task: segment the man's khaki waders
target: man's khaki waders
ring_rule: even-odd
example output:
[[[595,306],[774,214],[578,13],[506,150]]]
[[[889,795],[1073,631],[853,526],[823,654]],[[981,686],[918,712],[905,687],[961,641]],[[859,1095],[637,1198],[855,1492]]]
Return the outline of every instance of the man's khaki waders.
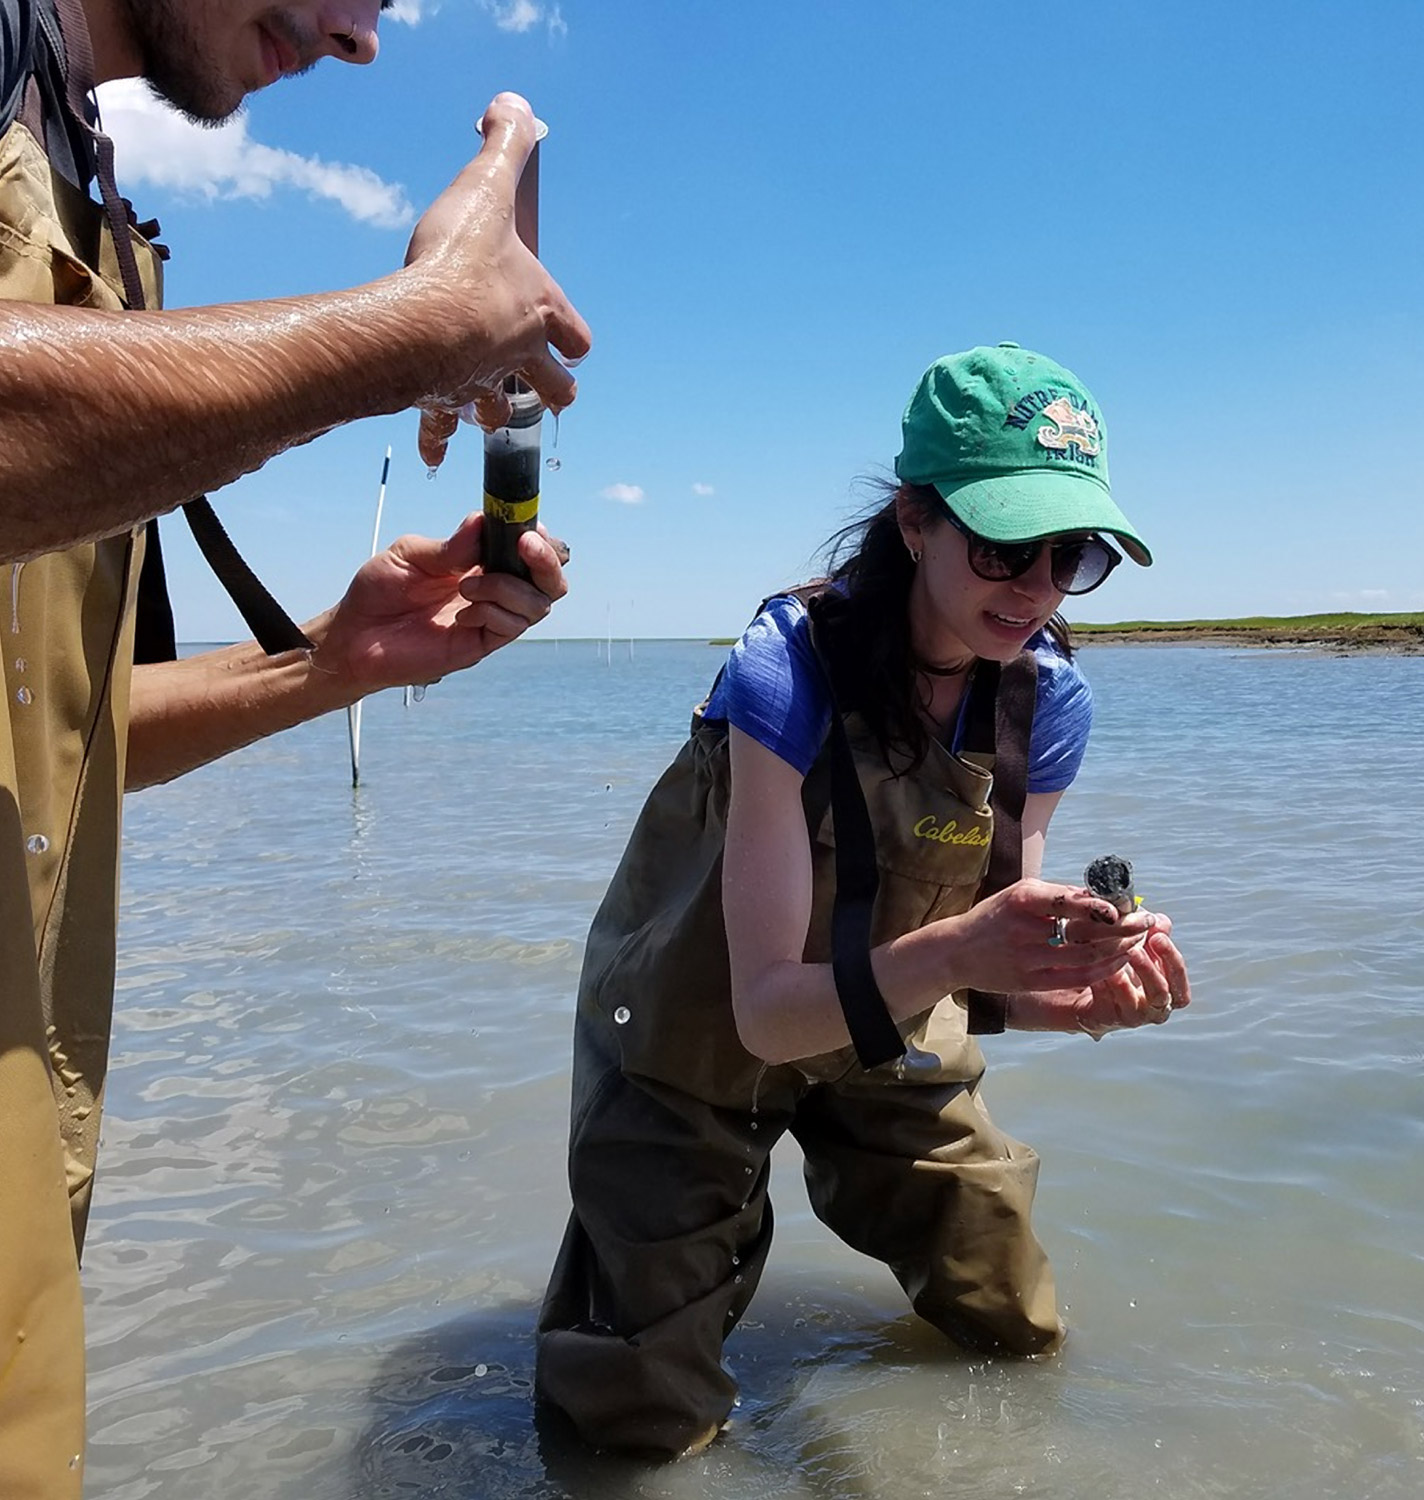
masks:
[[[0,563],[0,633],[6,706],[0,713],[0,1333],[0,1495],[6,1500],[66,1500],[81,1493],[84,1416],[84,1348],[77,1252],[87,1219],[107,1058],[113,993],[119,841],[135,599],[143,546],[141,531],[16,564]],[[34,133],[18,120],[0,139],[0,298],[117,310],[125,306],[112,238],[98,206],[52,170]],[[152,308],[161,302],[157,257],[137,236],[133,244]]]
[[[888,1265],[921,1315],[967,1348],[1023,1354],[1050,1352],[1062,1339],[1050,1269],[1028,1222],[1039,1162],[1033,1152],[995,1129],[978,1095],[983,1057],[967,1031],[962,997],[951,996],[905,1027],[906,1057],[866,1071],[850,1049],[788,1066],[766,1066],[740,1046],[733,1017],[720,891],[729,779],[726,727],[694,721],[692,737],[649,798],[590,933],[579,991],[575,1041],[570,1169],[573,1210],[539,1320],[538,1390],[596,1446],[678,1453],[729,1415],[736,1387],[720,1361],[723,1341],[747,1307],[764,1265],[773,1229],[767,1190],[770,1148],[788,1129],[802,1146],[809,1197],[817,1215],[848,1244]],[[880,881],[872,935],[874,945],[970,907],[984,875],[992,832],[989,770],[935,746],[919,770],[894,778],[855,715],[846,724],[874,829]],[[807,779],[815,898],[805,958],[828,962],[835,828],[815,788],[826,775],[825,754]]]

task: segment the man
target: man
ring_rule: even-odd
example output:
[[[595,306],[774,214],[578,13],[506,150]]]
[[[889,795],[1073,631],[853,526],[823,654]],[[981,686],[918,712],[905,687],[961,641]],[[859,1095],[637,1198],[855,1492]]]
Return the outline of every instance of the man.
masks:
[[[588,350],[588,328],[514,233],[514,194],[535,130],[525,101],[500,95],[483,118],[484,149],[416,225],[403,268],[371,285],[329,295],[166,313],[157,308],[157,259],[117,199],[107,141],[92,129],[94,83],[138,75],[196,119],[221,120],[250,92],[327,57],[364,64],[376,57],[377,0],[0,0],[0,628],[6,708],[0,715],[0,1494],[8,1500],[78,1497],[82,1474],[83,1344],[77,1256],[89,1205],[112,1002],[121,791],[165,779],[381,687],[431,679],[474,663],[539,619],[565,588],[555,550],[537,533],[519,543],[533,582],[479,571],[481,519],[471,518],[443,543],[407,537],[360,570],[342,600],[267,653],[255,645],[133,668],[136,601],[152,580],[144,562],[146,522],[332,426],[367,415],[422,407],[421,454],[438,463],[461,407],[473,402],[485,421],[502,415],[504,378],[517,373],[556,411],[575,399],[566,365]]]

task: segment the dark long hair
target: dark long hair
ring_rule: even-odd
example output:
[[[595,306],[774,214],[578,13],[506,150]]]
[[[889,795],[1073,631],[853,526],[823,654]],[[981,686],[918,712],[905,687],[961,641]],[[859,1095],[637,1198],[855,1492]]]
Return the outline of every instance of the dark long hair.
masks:
[[[929,749],[930,735],[920,710],[919,662],[911,646],[908,601],[916,566],[905,547],[897,517],[897,503],[903,502],[925,526],[943,522],[943,502],[935,489],[874,478],[867,480],[875,498],[865,512],[835,533],[822,548],[828,563],[827,582],[838,586],[827,590],[819,609],[841,708],[860,712],[888,760],[892,751],[910,757],[911,768],[920,765]],[[1068,656],[1072,653],[1071,632],[1065,619],[1056,613],[1045,628]]]

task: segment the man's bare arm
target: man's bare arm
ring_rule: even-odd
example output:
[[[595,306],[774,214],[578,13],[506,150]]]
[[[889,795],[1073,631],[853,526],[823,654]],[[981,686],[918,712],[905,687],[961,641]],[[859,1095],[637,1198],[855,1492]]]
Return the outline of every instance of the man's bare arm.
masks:
[[[512,574],[485,574],[479,566],[483,545],[483,516],[476,512],[444,541],[407,536],[361,566],[340,603],[303,627],[315,648],[268,657],[251,642],[177,661],[134,668],[126,782],[129,791],[166,781],[241,747],[390,686],[430,682],[475,664],[540,620],[566,591],[558,544],[533,531],[519,537],[520,556],[531,574],[528,583]]]
[[[360,415],[400,410],[419,398],[420,333],[392,278],[370,289],[305,299],[166,313],[110,313],[0,302],[0,557],[22,558],[119,532],[258,467],[277,451]]]
[[[170,312],[116,313],[0,302],[0,559],[18,559],[121,531],[258,467],[273,454],[342,422],[420,405],[438,414],[498,390],[504,375],[520,372],[555,410],[572,401],[575,384],[549,348],[576,359],[589,347],[588,328],[514,232],[513,194],[533,140],[533,118],[523,100],[502,95],[485,115],[483,150],[417,224],[404,269],[362,288],[310,297]],[[438,460],[438,450],[424,431],[421,451]]]

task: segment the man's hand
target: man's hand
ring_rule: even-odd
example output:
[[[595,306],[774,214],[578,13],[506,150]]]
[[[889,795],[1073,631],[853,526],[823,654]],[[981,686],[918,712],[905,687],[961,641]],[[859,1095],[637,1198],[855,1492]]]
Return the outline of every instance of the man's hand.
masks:
[[[378,688],[429,682],[478,662],[546,616],[552,602],[566,592],[560,563],[567,550],[543,533],[527,532],[519,538],[520,556],[531,572],[532,583],[507,574],[485,574],[480,566],[483,515],[469,517],[447,541],[405,536],[361,567],[338,605],[304,625],[315,649],[268,656],[252,641],[173,661],[134,668],[126,781],[129,790],[169,780],[254,741],[350,704]]]
[[[360,568],[339,604],[305,628],[316,645],[311,666],[340,680],[352,700],[383,687],[432,682],[481,660],[547,616],[552,603],[566,593],[558,548],[541,528],[519,538],[520,557],[530,570],[532,583],[508,574],[487,574],[479,567],[484,516],[475,512],[445,541],[405,535]]]
[[[432,387],[423,399],[419,446],[422,459],[431,467],[440,464],[462,408],[473,404],[482,426],[497,427],[509,414],[501,383],[508,375],[519,375],[555,413],[575,400],[576,382],[551,347],[571,363],[583,358],[591,344],[590,330],[515,231],[515,198],[521,174],[535,143],[535,122],[528,103],[518,95],[506,93],[494,99],[482,119],[483,148],[418,222],[406,255],[407,273],[418,279],[429,315],[445,333],[446,356],[430,372]]]

